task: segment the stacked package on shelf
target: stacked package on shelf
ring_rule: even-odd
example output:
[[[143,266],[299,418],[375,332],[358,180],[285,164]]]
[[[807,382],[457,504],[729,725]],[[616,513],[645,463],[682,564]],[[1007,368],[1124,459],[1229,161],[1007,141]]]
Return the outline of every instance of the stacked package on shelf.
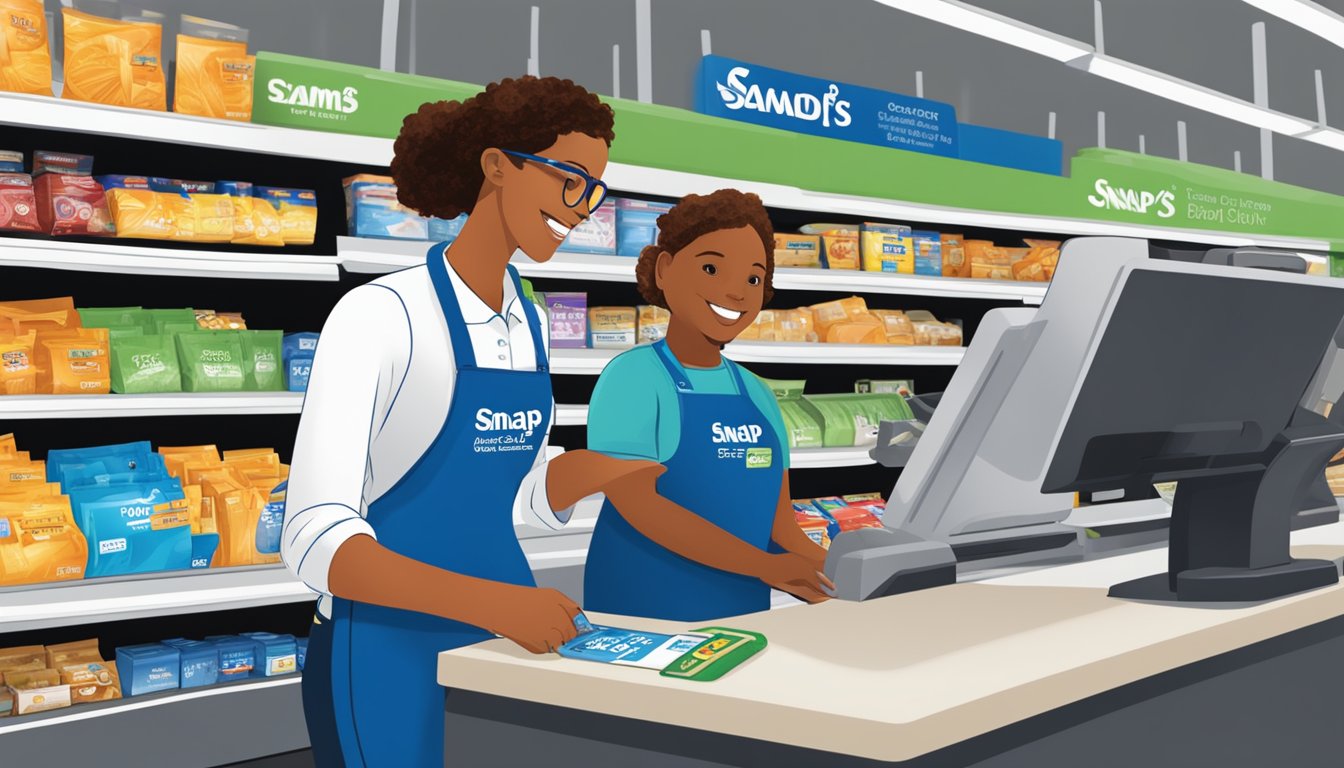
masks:
[[[176,113],[247,122],[251,120],[255,67],[255,57],[247,54],[248,29],[183,14],[177,39],[176,74],[173,109]]]
[[[306,390],[320,334],[313,332],[300,332],[284,335],[282,345],[282,351],[286,385],[287,389],[292,392],[301,392]]]
[[[960,346],[962,342],[962,328],[952,323],[940,322],[929,312],[869,309],[863,297],[855,296],[806,307],[762,310],[753,324],[739,335],[738,340],[910,345]]]
[[[24,156],[22,152],[0,150],[0,231],[38,232],[41,228],[37,210],[37,205],[32,176],[24,172]]]
[[[52,97],[52,64],[48,36],[47,21],[42,0],[0,0],[0,15],[6,22],[0,25],[0,51],[5,55],[0,62],[0,90]]]
[[[169,473],[184,485],[195,535],[200,537],[192,554],[193,567],[220,567],[280,563],[279,545],[284,513],[283,486],[288,477],[288,469],[272,449],[253,449],[219,452],[215,446],[162,447],[161,452]],[[210,552],[210,535],[215,536],[219,547]]]
[[[359,174],[343,179],[348,231],[349,236],[383,239],[428,240],[430,231],[429,220],[399,203],[397,188],[392,177],[369,174]]]
[[[121,19],[109,19],[67,7],[62,9],[64,32],[64,85],[61,98],[117,106],[164,111],[167,107],[167,92],[161,51],[163,30],[161,15],[146,13]]]
[[[40,231],[53,236],[74,235],[112,235],[116,234],[102,185],[92,176],[94,160],[92,156],[40,150],[34,153],[32,174]]]
[[[0,369],[0,394],[105,394],[110,391],[109,336],[106,329],[84,328],[70,296],[52,299],[6,302],[0,303],[0,353],[5,363]]]
[[[840,533],[870,527],[882,527],[885,503],[880,493],[851,494],[841,497],[823,497],[812,499],[796,499],[792,501],[797,524],[815,543],[827,549]]]
[[[63,494],[59,484],[47,482],[45,462],[32,460],[28,451],[19,451],[12,434],[0,436],[0,586],[8,586],[78,579],[83,578],[88,558],[86,538],[76,523],[69,497]]]
[[[0,717],[28,714],[65,708],[75,704],[112,700],[122,697],[117,664],[102,659],[97,640],[90,639],[53,646],[37,645],[0,649]]]
[[[763,380],[773,392],[780,407],[791,448],[862,447],[876,444],[878,427],[881,421],[896,421],[913,419],[913,413],[902,395],[885,392],[804,395],[806,382],[801,380]]]

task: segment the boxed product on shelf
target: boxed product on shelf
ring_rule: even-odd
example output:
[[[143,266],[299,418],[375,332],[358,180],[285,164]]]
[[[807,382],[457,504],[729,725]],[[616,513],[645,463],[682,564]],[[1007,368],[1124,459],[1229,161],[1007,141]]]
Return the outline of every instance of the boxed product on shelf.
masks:
[[[795,518],[800,529],[815,543],[825,549],[829,549],[831,538],[829,534],[829,521],[822,516],[802,513],[798,513]]]
[[[863,394],[898,394],[904,397],[914,396],[914,381],[909,379],[890,380],[861,379],[855,382],[855,392]]]
[[[0,152],[0,230],[13,231],[37,232],[41,230],[33,179],[29,174],[23,172],[23,157],[22,153]]]
[[[911,310],[906,313],[910,319],[914,329],[915,341],[916,345],[949,346],[961,346],[963,338],[962,329],[956,325],[951,323],[938,321],[931,313],[921,310]]]
[[[64,27],[64,86],[61,97],[66,99],[161,111],[166,111],[166,86],[161,55],[163,25],[142,19],[109,19],[68,8],[62,8]]]
[[[860,250],[860,236],[859,229],[850,225],[830,224],[812,224],[802,227],[802,233],[818,235],[820,239],[822,266],[828,269],[839,270],[857,270],[861,267]]]
[[[299,672],[304,670],[308,645],[308,638],[304,637],[296,638],[296,658]]]
[[[750,326],[738,335],[738,339],[745,341],[753,340],[791,342],[814,342],[820,340],[815,327],[815,319],[811,308],[795,308],[797,309],[762,310]]]
[[[589,332],[591,340],[591,347],[595,349],[626,349],[635,346],[636,340],[637,313],[634,307],[591,307],[589,311]]]
[[[782,233],[774,233],[774,263],[776,267],[808,267],[815,268],[822,266],[821,249],[821,237],[817,235]]]
[[[176,648],[159,643],[119,647],[115,651],[115,659],[120,675],[123,696],[130,697],[179,688],[181,676],[181,652]]]
[[[93,156],[39,151],[34,154],[34,188],[40,231],[54,236],[71,235],[115,235],[115,230],[103,187],[92,176]]]
[[[52,97],[52,65],[46,17],[42,0],[0,0],[0,12],[7,21],[0,28],[0,52],[4,52],[3,65],[0,65],[0,90]]]
[[[670,310],[654,305],[638,305],[637,341],[641,344],[656,342],[666,337],[668,323],[670,319]]]
[[[858,494],[847,494],[842,496],[843,501],[851,507],[865,509],[869,511],[880,520],[885,516],[886,501],[878,491]]]
[[[643,248],[656,242],[658,234],[657,218],[672,209],[671,204],[624,198],[613,198],[616,213],[617,245],[617,254],[625,256],[639,256]]]
[[[5,684],[13,698],[13,710],[15,715],[21,715],[70,707],[72,703],[70,685],[62,683],[59,671],[51,669],[26,671],[12,671],[5,673]]]
[[[575,292],[548,292],[541,294],[550,325],[550,348],[587,348],[588,330],[587,293]]]
[[[249,639],[236,636],[209,636],[203,640],[214,645],[219,655],[218,670],[218,682],[224,682],[250,678],[256,666],[256,651],[254,643]]]
[[[574,252],[604,255],[615,255],[617,251],[617,217],[615,203],[609,200],[604,203],[586,219],[573,228],[557,250],[564,252]]]
[[[283,363],[285,367],[286,389],[301,392],[306,390],[313,360],[320,334],[310,332],[286,334],[283,338]]]
[[[360,174],[343,179],[345,198],[348,234],[352,236],[384,239],[425,240],[429,239],[429,221],[413,210],[405,207],[399,202],[395,183],[391,177],[368,174]]]
[[[960,234],[941,233],[940,237],[942,257],[942,276],[969,278],[971,274],[971,265],[965,254],[964,236]]]
[[[964,240],[965,257],[971,264],[971,277],[978,279],[1012,280],[1012,255],[1008,249],[997,247],[989,240]]]
[[[848,506],[830,512],[831,518],[835,521],[836,527],[840,533],[863,528],[879,528],[883,527],[882,519],[871,510],[866,508],[853,506]]]
[[[298,672],[297,657],[297,644],[293,635],[264,632],[244,632],[239,636],[252,641],[254,649],[255,661],[252,673],[252,677],[273,677]]]
[[[898,310],[887,310],[873,309],[870,313],[882,321],[886,337],[886,343],[897,345],[915,345],[915,338],[913,324],[905,312]]]
[[[199,486],[202,520],[201,533],[217,532],[218,548],[214,551],[210,566],[256,565],[279,562],[278,537],[283,524],[283,494],[277,496],[277,489],[287,480],[287,469],[272,449],[259,449],[225,452],[222,458],[212,445],[161,449],[168,473],[184,483],[184,490]]]
[[[940,233],[931,231],[912,231],[911,235],[914,257],[914,274],[926,276],[941,276],[943,271],[942,262],[941,238]]]
[[[465,224],[468,216],[464,213],[451,220],[447,220],[431,217],[428,224],[428,236],[431,241],[438,243],[446,242],[450,243],[455,240]]]
[[[162,641],[163,645],[177,649],[179,653],[179,684],[182,689],[202,687],[213,685],[219,681],[219,650],[215,644],[205,641],[177,638]]]
[[[830,343],[887,343],[887,334],[885,322],[870,312],[863,298],[855,296],[818,304],[811,307],[816,324],[817,333],[820,340]]]
[[[248,30],[233,25],[183,14],[176,42],[176,67],[173,109],[177,113],[247,122],[251,120],[255,58],[247,53]]]
[[[135,394],[181,392],[181,369],[178,361],[176,343],[172,335],[143,335],[111,339],[111,391],[118,394]]]
[[[276,246],[284,246],[283,226],[279,215],[269,200],[254,196],[253,183],[241,181],[220,181],[215,184],[217,192],[230,197],[233,205],[233,233],[230,241],[234,244]]]
[[[887,394],[821,394],[802,396],[802,402],[809,406],[821,425],[824,447],[866,446],[876,444],[878,424],[884,420],[907,420],[914,417],[903,396]]]
[[[914,258],[911,228],[905,225],[865,222],[861,228],[860,233],[862,256],[862,270],[869,271],[914,274]]]
[[[119,676],[114,662],[103,660],[96,638],[53,646],[46,646],[47,667],[59,671],[61,683],[70,685],[72,704],[112,700],[121,698]]]
[[[85,574],[88,552],[86,539],[76,522],[68,496],[52,495],[45,483],[22,483],[30,491],[0,497],[0,586],[9,586],[82,579]],[[14,487],[8,483],[0,482],[0,488]]]
[[[284,244],[309,245],[313,243],[316,231],[318,211],[315,192],[311,190],[256,186],[254,190],[254,195],[270,202],[275,208],[279,216]]]

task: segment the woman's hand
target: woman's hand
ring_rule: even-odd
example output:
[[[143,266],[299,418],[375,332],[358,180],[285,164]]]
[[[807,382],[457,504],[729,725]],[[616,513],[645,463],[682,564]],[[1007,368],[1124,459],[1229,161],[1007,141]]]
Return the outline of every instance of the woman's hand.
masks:
[[[757,576],[764,582],[774,588],[792,595],[812,604],[819,603],[831,598],[824,589],[834,589],[834,584],[821,572],[816,563],[802,556],[791,553],[784,553],[770,556],[763,571]]]
[[[482,628],[508,639],[534,654],[554,652],[562,645],[578,635],[573,619],[581,612],[579,606],[562,593],[554,589],[525,587],[506,587],[502,589],[495,606],[483,619]]]

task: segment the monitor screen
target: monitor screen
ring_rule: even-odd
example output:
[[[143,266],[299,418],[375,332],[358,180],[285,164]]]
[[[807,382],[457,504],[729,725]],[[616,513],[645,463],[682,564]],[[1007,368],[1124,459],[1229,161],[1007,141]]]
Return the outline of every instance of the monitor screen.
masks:
[[[1215,470],[1253,465],[1291,419],[1344,315],[1344,284],[1337,288],[1321,280],[1256,275],[1244,270],[1211,268],[1209,272],[1181,272],[1146,266],[1134,269],[1125,281],[1062,430],[1041,490],[1046,493],[1105,490],[1139,478],[1149,481],[1179,479]]]

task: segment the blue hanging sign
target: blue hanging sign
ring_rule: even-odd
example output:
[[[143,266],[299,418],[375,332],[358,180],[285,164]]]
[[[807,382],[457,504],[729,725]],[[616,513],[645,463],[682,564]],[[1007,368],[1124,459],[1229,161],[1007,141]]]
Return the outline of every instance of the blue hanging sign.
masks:
[[[947,104],[783,71],[713,55],[702,57],[696,97],[696,110],[704,114],[758,124],[773,128],[950,157],[959,157],[958,128],[954,106]]]

